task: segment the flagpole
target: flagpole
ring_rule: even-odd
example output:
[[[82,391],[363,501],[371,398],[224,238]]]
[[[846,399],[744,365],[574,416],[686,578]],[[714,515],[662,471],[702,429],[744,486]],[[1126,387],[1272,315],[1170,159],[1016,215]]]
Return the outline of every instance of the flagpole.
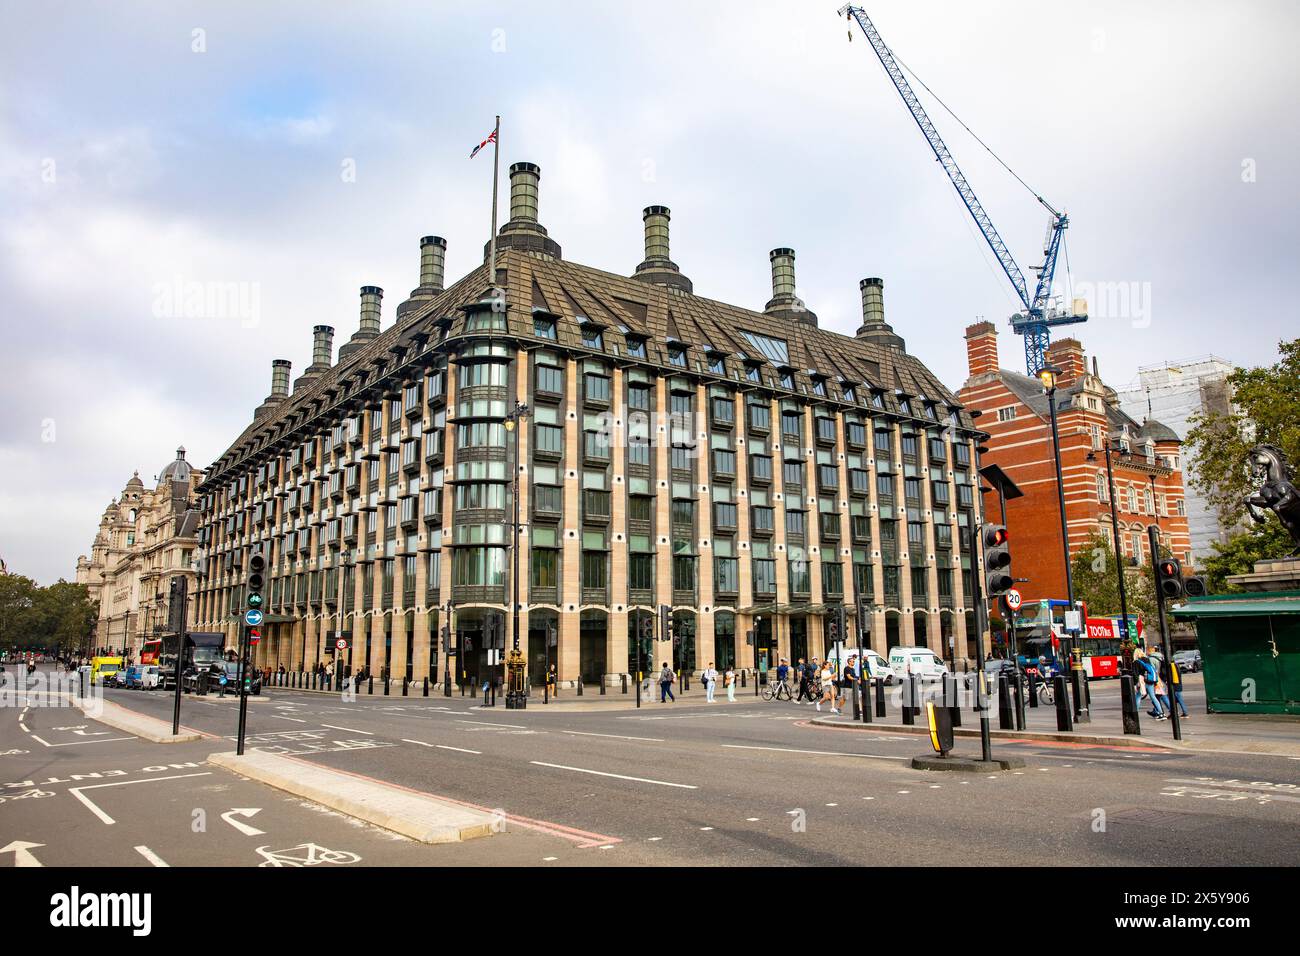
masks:
[[[494,153],[491,228],[489,263],[489,286],[492,291],[493,298],[496,298],[497,226],[499,167],[499,142],[500,116],[497,115],[494,131],[493,144]]]

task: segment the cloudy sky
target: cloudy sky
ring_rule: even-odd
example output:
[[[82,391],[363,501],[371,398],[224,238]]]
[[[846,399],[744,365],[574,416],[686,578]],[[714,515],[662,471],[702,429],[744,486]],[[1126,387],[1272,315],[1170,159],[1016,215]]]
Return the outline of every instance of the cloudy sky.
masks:
[[[419,236],[446,236],[450,278],[473,267],[488,233],[491,155],[467,156],[503,114],[503,164],[526,159],[542,166],[540,217],[571,259],[627,273],[642,259],[640,209],[655,202],[672,206],[672,253],[700,294],[760,309],[769,296],[768,249],[796,248],[799,292],[826,326],[851,334],[859,320],[858,279],[884,277],[887,316],[915,352],[954,389],[966,378],[962,328],[982,317],[999,323],[1003,366],[1022,369],[1021,342],[1005,328],[1015,297],[862,35],[849,42],[834,3],[662,1],[650,6],[613,3],[73,2],[49,1],[0,9],[0,275],[6,302],[0,372],[0,557],[43,582],[71,575],[106,506],[136,469],[148,484],[182,442],[199,466],[221,454],[268,390],[272,357],[308,364],[312,325],[333,324],[341,341],[356,328],[359,285],[385,288],[384,321],[417,280]],[[1139,366],[1213,353],[1240,364],[1266,364],[1298,323],[1292,282],[1298,228],[1296,3],[869,0],[868,11],[893,51],[1030,185],[1069,214],[1070,290],[1089,295],[1093,319],[1078,331],[1112,385],[1130,382]],[[928,96],[926,105],[1027,275],[1040,258],[1046,213]],[[239,289],[238,299],[195,304],[172,294],[197,282],[202,290]]]

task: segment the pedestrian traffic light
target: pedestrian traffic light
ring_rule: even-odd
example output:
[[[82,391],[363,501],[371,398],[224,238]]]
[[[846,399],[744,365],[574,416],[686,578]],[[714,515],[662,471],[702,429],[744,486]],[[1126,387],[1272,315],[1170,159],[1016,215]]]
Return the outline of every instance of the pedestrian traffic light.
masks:
[[[835,616],[835,640],[842,643],[847,643],[847,624],[846,609],[842,604],[836,607]]]
[[[443,651],[446,654],[450,654],[451,650],[451,630],[449,624],[444,624],[441,631]]]
[[[1208,593],[1208,584],[1205,577],[1195,576],[1189,576],[1184,579],[1184,590],[1187,597],[1205,597]]]
[[[982,527],[982,539],[984,554],[986,597],[990,600],[1001,597],[1011,590],[1015,582],[1010,572],[1011,558],[1008,533],[1004,525],[988,523]]]
[[[265,558],[260,551],[255,551],[250,554],[248,561],[248,573],[245,584],[246,584],[245,604],[248,609],[260,609],[263,603],[264,574],[266,563]]]
[[[672,633],[672,625],[670,609],[668,605],[661,604],[659,608],[660,628],[660,641],[671,641]]]
[[[1165,599],[1176,600],[1184,596],[1186,592],[1183,580],[1180,562],[1175,558],[1163,558],[1157,562],[1156,574],[1157,592],[1160,598]]]

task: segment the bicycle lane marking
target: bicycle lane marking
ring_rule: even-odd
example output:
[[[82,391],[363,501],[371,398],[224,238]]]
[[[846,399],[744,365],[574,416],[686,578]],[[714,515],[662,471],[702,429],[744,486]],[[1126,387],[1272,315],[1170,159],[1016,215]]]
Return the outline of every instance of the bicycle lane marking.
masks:
[[[146,778],[138,780],[121,781],[70,788],[68,792],[75,797],[103,822],[107,825],[113,825],[117,822],[80,791],[168,780],[191,778],[199,776],[213,775],[211,771],[197,773]]]

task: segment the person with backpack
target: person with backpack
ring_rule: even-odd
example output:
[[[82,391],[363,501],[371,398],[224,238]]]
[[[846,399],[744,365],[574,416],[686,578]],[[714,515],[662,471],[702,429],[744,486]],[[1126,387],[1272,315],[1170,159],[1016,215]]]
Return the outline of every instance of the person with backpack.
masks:
[[[661,694],[660,701],[662,703],[671,700],[675,703],[675,697],[672,690],[672,685],[675,681],[675,674],[670,666],[669,662],[664,662],[659,677],[659,681]]]
[[[1140,651],[1135,654],[1135,663],[1140,670],[1142,686],[1153,708],[1147,713],[1157,720],[1165,720],[1167,717],[1157,696],[1158,675],[1148,656]]]
[[[706,701],[710,703],[716,702],[714,697],[716,684],[718,673],[714,667],[714,663],[710,662],[708,666],[701,674],[701,679],[705,686],[706,692]]]

